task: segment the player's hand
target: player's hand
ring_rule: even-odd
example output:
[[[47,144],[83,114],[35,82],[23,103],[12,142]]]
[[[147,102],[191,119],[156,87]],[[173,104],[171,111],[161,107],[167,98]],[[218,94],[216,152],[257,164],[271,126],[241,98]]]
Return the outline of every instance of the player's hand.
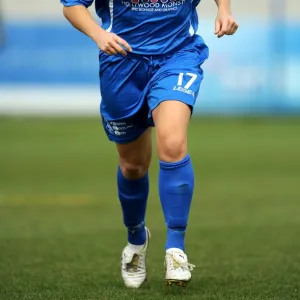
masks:
[[[216,18],[215,25],[215,36],[216,34],[218,38],[220,38],[225,35],[232,35],[237,31],[238,27],[238,25],[231,15],[230,12],[226,11],[223,9],[219,9],[218,14]]]
[[[129,52],[133,51],[132,50],[132,49],[128,43],[123,39],[116,35],[117,34],[107,32],[103,30],[103,31],[97,42],[97,44],[100,50],[105,53],[109,55],[115,55],[119,53],[125,56],[128,54],[125,50],[125,49]]]

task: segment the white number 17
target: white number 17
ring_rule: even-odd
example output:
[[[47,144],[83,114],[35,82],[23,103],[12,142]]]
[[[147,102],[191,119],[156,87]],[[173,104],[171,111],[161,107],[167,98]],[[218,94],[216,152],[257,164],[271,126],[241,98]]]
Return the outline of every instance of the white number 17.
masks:
[[[180,73],[178,78],[178,82],[177,84],[178,86],[182,86],[183,82],[183,76],[186,75],[190,77],[191,77],[189,81],[188,81],[184,87],[185,89],[189,89],[193,83],[194,83],[197,78],[197,75],[192,73]]]

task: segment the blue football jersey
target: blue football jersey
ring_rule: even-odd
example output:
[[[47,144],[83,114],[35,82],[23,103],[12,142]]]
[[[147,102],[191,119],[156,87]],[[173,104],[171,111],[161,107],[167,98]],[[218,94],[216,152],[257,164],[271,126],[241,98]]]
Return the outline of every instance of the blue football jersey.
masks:
[[[102,26],[106,31],[115,33],[128,42],[132,48],[134,53],[145,55],[154,55],[167,53],[180,46],[189,36],[193,36],[198,28],[198,18],[196,10],[196,6],[199,4],[200,0],[95,0],[95,7],[97,15],[100,17]],[[91,6],[94,0],[61,0],[61,3],[66,6],[83,5],[87,7]]]

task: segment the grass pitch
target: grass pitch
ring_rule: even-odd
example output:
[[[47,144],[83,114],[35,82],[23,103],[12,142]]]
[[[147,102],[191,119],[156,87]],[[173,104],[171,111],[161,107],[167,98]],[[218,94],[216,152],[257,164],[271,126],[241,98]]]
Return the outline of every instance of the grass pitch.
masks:
[[[51,299],[113,300],[204,299],[262,299],[295,300],[300,299],[300,119],[193,119],[190,132],[190,150],[194,163],[196,178],[196,189],[191,211],[188,233],[186,237],[189,260],[198,266],[193,273],[193,280],[186,289],[166,289],[163,282],[164,272],[163,266],[165,229],[156,186],[158,164],[155,156],[151,170],[151,192],[146,222],[153,233],[148,259],[148,283],[141,290],[128,290],[124,288],[120,275],[120,253],[126,242],[126,232],[123,226],[115,185],[116,155],[113,144],[106,141],[99,119],[70,119],[0,118],[0,300]]]

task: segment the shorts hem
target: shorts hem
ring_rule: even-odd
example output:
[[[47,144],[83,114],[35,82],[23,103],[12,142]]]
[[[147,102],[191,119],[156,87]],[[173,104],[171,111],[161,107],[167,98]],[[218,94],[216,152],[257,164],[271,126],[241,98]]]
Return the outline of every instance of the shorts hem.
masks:
[[[192,116],[193,112],[193,108],[195,104],[196,103],[190,104],[192,103],[187,103],[186,101],[177,99],[164,98],[158,101],[157,102],[155,106],[151,107],[149,105],[149,114],[148,119],[152,119],[152,114],[153,110],[157,108],[162,102],[169,101],[175,101],[183,103],[190,107],[191,113]]]
[[[126,138],[119,138],[116,136],[108,135],[107,133],[108,140],[117,144],[128,144],[133,142],[137,140],[150,126],[146,128],[145,128],[137,134],[133,136]]]

